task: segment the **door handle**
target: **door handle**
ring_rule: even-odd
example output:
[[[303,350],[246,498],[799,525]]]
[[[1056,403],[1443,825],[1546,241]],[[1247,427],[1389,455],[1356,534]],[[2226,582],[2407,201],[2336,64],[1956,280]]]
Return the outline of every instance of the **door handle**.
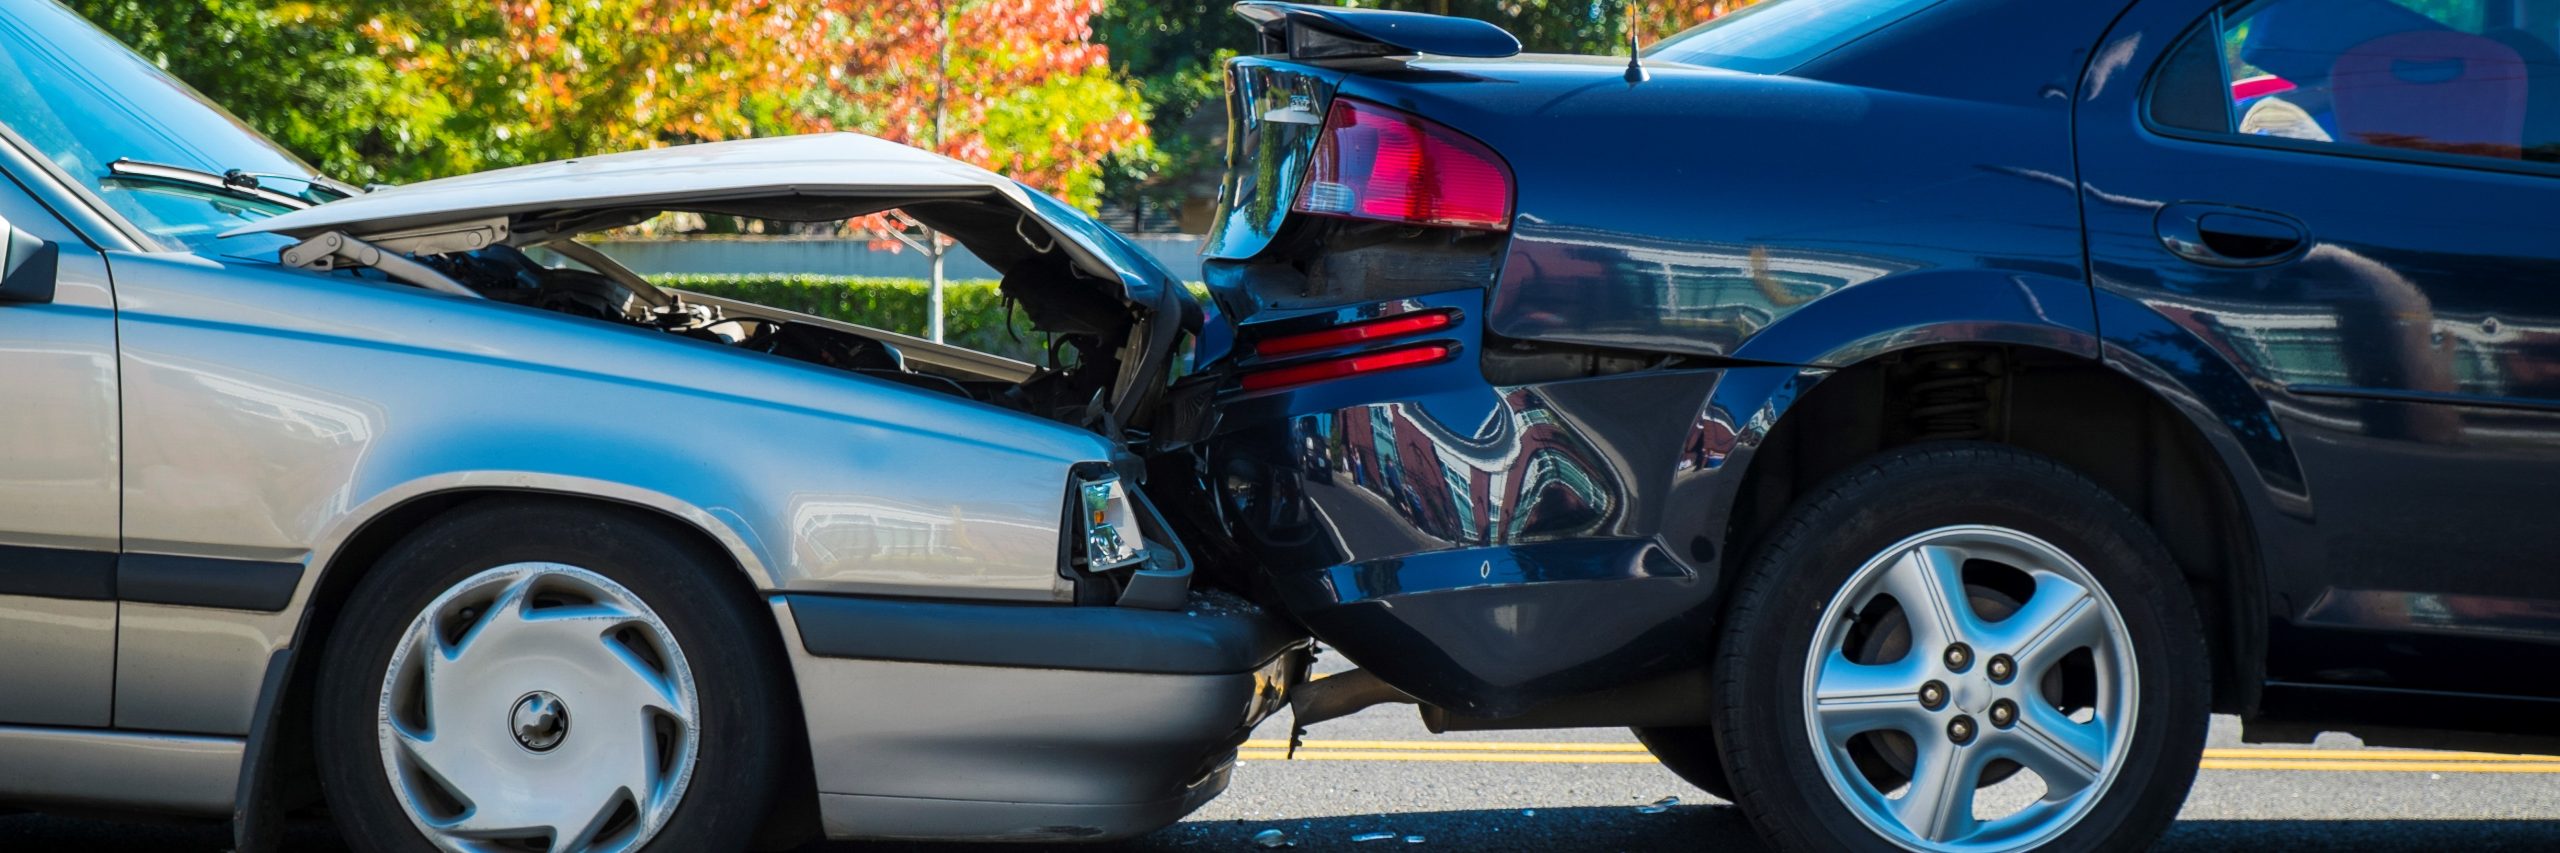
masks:
[[[2215,204],[2185,203],[2163,207],[2155,222],[2159,238],[2171,253],[2191,262],[2214,267],[2261,267],[2284,263],[2299,258],[2311,243],[2308,230],[2301,222],[2281,214]]]

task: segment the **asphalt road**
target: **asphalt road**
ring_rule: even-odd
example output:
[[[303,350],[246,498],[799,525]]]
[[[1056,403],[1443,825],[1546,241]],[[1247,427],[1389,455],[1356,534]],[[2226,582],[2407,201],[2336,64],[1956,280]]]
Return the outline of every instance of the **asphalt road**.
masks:
[[[1298,851],[1563,851],[1762,850],[1735,809],[1692,789],[1646,757],[1623,730],[1430,735],[1408,710],[1377,709],[1316,728],[1296,760],[1277,760],[1288,726],[1285,716],[1267,724],[1247,750],[1228,793],[1178,826],[1126,843],[1078,848],[1092,853],[1254,850],[1254,834],[1272,828],[1288,834]],[[2238,743],[2236,723],[2218,719],[2204,771],[2180,820],[2159,849],[2173,851],[2246,850],[2255,853],[2560,850],[2560,760],[2534,761],[2363,749],[2346,739],[2327,740],[2306,752],[2272,752]],[[0,850],[12,853],[217,853],[228,846],[221,827],[120,822],[51,815],[0,816]],[[883,852],[1020,853],[1022,846],[820,845],[805,853]],[[324,825],[297,826],[286,848],[293,853],[338,853],[345,849]],[[1638,808],[1673,795],[1680,802],[1656,813]],[[1372,833],[1395,833],[1392,840],[1356,841]]]

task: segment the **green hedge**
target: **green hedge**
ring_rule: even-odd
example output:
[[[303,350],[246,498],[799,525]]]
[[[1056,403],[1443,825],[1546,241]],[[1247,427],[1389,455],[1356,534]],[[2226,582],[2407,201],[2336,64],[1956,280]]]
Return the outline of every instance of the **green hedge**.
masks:
[[[928,331],[929,283],[919,279],[781,274],[663,274],[649,277],[657,285],[744,301],[923,337]],[[947,343],[1036,363],[1043,362],[1043,336],[1030,329],[1028,319],[1018,310],[1012,315],[1013,335],[1005,331],[1005,312],[994,280],[947,281],[945,295]]]

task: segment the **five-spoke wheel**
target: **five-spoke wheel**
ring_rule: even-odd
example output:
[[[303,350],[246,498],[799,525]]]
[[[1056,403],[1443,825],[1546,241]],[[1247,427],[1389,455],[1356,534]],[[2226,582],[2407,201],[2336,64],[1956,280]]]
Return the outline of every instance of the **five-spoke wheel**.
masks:
[[[1859,568],[1825,609],[1806,665],[1805,722],[1826,782],[1876,832],[1931,850],[2007,849],[2056,835],[2076,822],[2104,789],[2132,732],[2137,677],[2123,622],[2089,573],[2066,553],[2024,532],[1996,527],[1964,526],[1932,530],[1893,545]],[[2032,798],[2022,802],[1985,802],[1985,784],[2013,781]],[[2004,590],[2025,591],[2020,601]]]
[[[2167,826],[2192,782],[2205,731],[2208,669],[2192,600],[2166,550],[2139,519],[2093,483],[2051,460],[1992,444],[1936,444],[1887,453],[1810,493],[1777,526],[1737,585],[1718,646],[1714,726],[1719,761],[1743,810],[1780,849],[1998,853],[2033,850],[2140,849]]]

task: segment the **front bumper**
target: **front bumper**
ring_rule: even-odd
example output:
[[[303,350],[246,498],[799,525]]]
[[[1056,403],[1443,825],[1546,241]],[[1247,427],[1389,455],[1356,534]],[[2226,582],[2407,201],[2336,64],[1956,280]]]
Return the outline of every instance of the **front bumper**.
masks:
[[[777,595],[771,602],[790,639],[826,833],[832,838],[1012,841],[1103,841],[1143,834],[1172,823],[1223,791],[1238,747],[1256,724],[1279,707],[1309,660],[1307,640],[1238,598],[1196,592],[1184,610],[951,603],[808,595]]]

